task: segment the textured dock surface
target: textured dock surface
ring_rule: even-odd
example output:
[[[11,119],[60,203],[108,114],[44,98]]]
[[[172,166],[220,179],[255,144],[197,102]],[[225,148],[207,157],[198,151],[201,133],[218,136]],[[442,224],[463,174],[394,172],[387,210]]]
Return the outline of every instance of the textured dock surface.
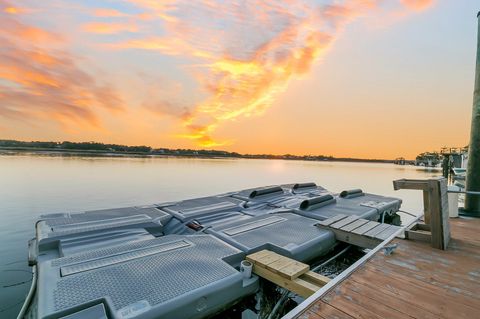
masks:
[[[302,319],[353,318],[477,318],[480,310],[480,219],[459,219],[450,219],[452,239],[446,251],[431,248],[428,243],[397,239],[392,242],[398,243],[398,247],[392,255],[386,257],[381,250],[343,281],[310,305],[297,317]]]

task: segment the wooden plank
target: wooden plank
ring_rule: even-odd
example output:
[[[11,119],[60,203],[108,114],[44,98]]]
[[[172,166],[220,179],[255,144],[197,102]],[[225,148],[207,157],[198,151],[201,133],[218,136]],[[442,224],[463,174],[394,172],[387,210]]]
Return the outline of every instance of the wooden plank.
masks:
[[[347,217],[347,216],[343,214],[339,214],[337,215],[336,215],[323,221],[321,221],[317,224],[324,226],[328,226],[338,221]]]
[[[278,285],[296,293],[305,298],[306,298],[315,292],[331,280],[324,276],[309,271],[309,265],[300,262],[267,250],[247,256],[245,258],[253,263],[253,272],[262,277]]]
[[[430,225],[422,223],[416,223],[415,225],[416,229],[411,229],[414,230],[431,231],[431,229]]]
[[[286,257],[271,251],[264,250],[262,254],[258,254],[253,256],[249,255],[245,258],[250,261],[255,265],[258,265],[263,267],[288,279],[292,279],[296,278],[305,273],[310,269],[309,265],[297,261]]]
[[[385,229],[385,230],[380,233],[376,235],[376,238],[382,241],[386,240],[388,238],[392,235],[399,230],[399,228],[401,227],[397,226],[390,225],[390,227]]]
[[[400,229],[400,227],[386,224],[381,224],[377,222],[360,219],[356,216],[349,216],[333,224],[328,225],[328,226],[317,224],[317,227],[333,231],[337,240],[345,242],[366,248],[373,248],[389,237],[382,238],[381,240],[375,236],[381,233],[385,236],[388,234],[392,234],[396,231]],[[389,232],[382,233],[388,229],[389,229]]]
[[[431,237],[431,241],[432,247],[442,249],[442,245],[441,240],[438,239],[438,235],[441,233],[441,229],[440,214],[441,216],[440,207],[440,195],[437,182],[435,181],[429,181],[429,194],[430,216],[430,220],[431,232],[432,236]]]
[[[277,271],[280,275],[284,277],[292,280],[309,271],[310,268],[309,265],[296,261],[295,261],[280,269],[277,269]]]
[[[353,316],[359,318],[386,318],[391,319],[395,318],[400,319],[405,319],[405,314],[389,306],[387,302],[375,302],[369,295],[362,292],[358,292],[352,289],[347,285],[343,284],[333,291],[330,296],[323,298],[323,300],[334,306],[338,306],[341,310],[349,309],[348,313]],[[344,306],[341,309],[340,306]],[[330,299],[326,298],[330,297]]]
[[[254,264],[253,268],[253,272],[259,276],[264,278],[282,287],[299,295],[304,298],[307,298],[320,288],[320,287],[307,282],[298,278],[293,280],[290,280],[279,275],[269,270],[258,265]]]
[[[314,293],[322,287],[308,281],[301,278],[297,278],[291,281],[299,285],[300,285],[305,289],[310,291],[308,296],[309,296]]]
[[[298,318],[301,319],[323,319],[325,318],[318,315],[314,312],[309,310],[301,314]]]
[[[308,314],[314,313],[314,314],[319,316],[324,319],[353,319],[353,317],[342,311],[326,303],[321,300],[317,300],[312,306],[309,311],[305,312]],[[307,316],[307,318],[313,319],[314,317]]]
[[[341,228],[341,230],[349,232],[365,224],[370,221],[364,219],[359,219],[355,221],[354,222],[347,225]]]
[[[383,304],[392,308],[402,313],[406,317],[418,318],[431,319],[435,319],[439,318],[439,317],[424,309],[419,307],[415,304],[408,301],[403,300],[396,298],[387,298],[384,292],[378,289],[374,288],[369,285],[359,283],[353,279],[345,282],[345,287],[351,290],[364,295],[373,300],[371,302]]]
[[[422,241],[426,242],[431,243],[431,236],[432,236],[430,232],[424,231],[406,230],[405,233],[405,237],[406,239]]]
[[[363,235],[374,238],[376,238],[376,235],[380,233],[391,226],[392,225],[386,224],[381,224],[376,227],[365,233]]]
[[[328,283],[331,279],[325,276],[319,274],[312,271],[308,271],[300,277],[300,278],[318,285],[319,286],[323,286]]]
[[[479,286],[471,283],[462,282],[463,279],[456,276],[447,276],[437,275],[428,277],[428,273],[423,271],[417,272],[398,265],[388,265],[390,280],[394,280],[397,277],[392,275],[396,270],[398,275],[402,275],[404,279],[409,278],[414,279],[414,284],[425,288],[430,286],[432,294],[434,292],[444,296],[446,298],[454,300],[460,303],[468,305],[473,307],[480,311],[480,300],[477,294],[480,288]],[[385,271],[385,269],[376,263],[371,265],[375,267],[377,272]]]
[[[350,232],[346,232],[342,230],[332,229],[331,229],[334,233],[337,240],[355,245],[365,248],[369,248],[370,249],[375,247],[382,242],[379,240]]]
[[[356,234],[361,235],[372,229],[377,226],[381,224],[380,223],[372,221],[369,221],[369,222],[362,226],[352,231],[352,233]]]
[[[477,318],[480,309],[480,241],[477,236],[480,230],[480,220],[468,220],[460,218],[450,221],[452,237],[448,251],[432,249],[430,245],[417,241],[393,240],[398,246],[394,253],[388,256],[378,253],[327,293],[305,310],[306,318],[344,318],[330,313],[326,309],[336,309],[338,313],[355,318],[425,318],[429,319],[446,318]],[[411,229],[412,232],[426,233],[421,225],[418,229]],[[391,228],[386,228],[379,236]],[[305,279],[305,274],[299,278]]]
[[[267,265],[263,264],[263,266],[268,269],[274,272],[278,273],[280,269],[294,262],[294,260],[287,258],[282,258],[278,260],[271,263]],[[261,264],[262,266],[262,263],[260,263]]]
[[[262,257],[270,254],[270,251],[266,250],[262,250],[248,255],[247,258],[248,261],[254,262],[258,260],[261,260]]]
[[[446,179],[442,179],[441,181],[440,179],[440,186],[441,206],[442,214],[441,218],[442,222],[442,231],[443,237],[442,235],[443,243],[443,249],[447,249],[449,241],[450,241],[450,225],[449,221],[450,219],[449,215],[448,194],[447,181]]]
[[[261,263],[263,265],[268,265],[282,258],[283,256],[277,254],[272,252],[269,252],[269,254],[261,257],[261,259],[256,261],[257,263]]]
[[[406,189],[427,190],[428,190],[428,181],[426,180],[403,179],[402,179],[398,180],[393,181],[394,190]]]
[[[377,271],[372,271],[365,266],[353,275],[352,279],[360,283],[385,292],[385,299],[396,298],[413,303],[422,308],[444,318],[472,318],[472,314],[476,314],[476,310],[467,305],[458,303],[450,299],[446,299],[445,294],[437,294],[427,288],[420,285],[413,284],[398,278],[401,278],[397,272],[392,272],[388,275],[383,275]]]
[[[431,271],[430,272],[408,269],[409,266],[406,267],[378,261],[368,263],[365,267],[382,276],[387,276],[392,280],[402,280],[411,284],[417,286],[427,289],[433,294],[439,295],[457,302],[471,306],[480,311],[480,296],[477,296],[477,293],[480,288],[480,284],[472,285],[469,283],[467,284],[456,276],[447,276],[443,274]],[[375,282],[371,284],[375,287]],[[455,270],[451,270],[453,273]]]
[[[350,216],[330,225],[329,226],[333,228],[340,229],[345,226],[349,224],[358,219],[359,219],[359,217],[355,215],[351,215],[353,216]]]
[[[429,194],[428,190],[423,190],[423,194],[424,212],[424,220],[426,224],[430,224],[430,215]]]
[[[439,180],[429,180],[429,194],[430,202],[429,200],[430,210],[430,215],[431,237],[431,241],[432,247],[440,249],[444,249],[443,237],[442,216],[441,206],[440,189]]]
[[[478,291],[480,291],[480,282],[475,274],[478,274],[479,266],[479,255],[470,257],[466,256],[455,256],[451,253],[447,254],[432,254],[432,248],[424,243],[409,241],[408,248],[400,245],[392,256],[387,257],[380,254],[370,261],[381,268],[394,269],[401,272],[407,273],[418,280],[441,283],[441,286],[458,293],[464,293],[479,299]],[[420,246],[426,247],[426,249],[419,249]]]

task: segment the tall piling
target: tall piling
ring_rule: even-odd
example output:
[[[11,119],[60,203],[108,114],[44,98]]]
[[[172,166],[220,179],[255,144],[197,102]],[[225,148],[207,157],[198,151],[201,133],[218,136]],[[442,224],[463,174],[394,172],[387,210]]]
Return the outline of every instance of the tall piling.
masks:
[[[468,155],[468,161],[466,181],[466,191],[480,192],[480,11],[477,15],[478,24],[476,64],[475,81],[472,115],[469,150]],[[465,200],[465,209],[464,214],[475,216],[480,216],[480,195],[467,194]]]

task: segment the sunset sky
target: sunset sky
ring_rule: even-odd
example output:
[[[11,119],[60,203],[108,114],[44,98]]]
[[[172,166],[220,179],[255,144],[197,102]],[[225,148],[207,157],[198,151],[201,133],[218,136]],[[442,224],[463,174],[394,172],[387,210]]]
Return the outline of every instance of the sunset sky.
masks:
[[[372,158],[414,157],[420,152],[438,150],[443,146],[463,146],[468,144],[474,77],[478,0],[376,0],[200,1],[154,0],[0,1],[0,139],[72,141],[87,141],[174,148],[211,148],[245,153],[308,154]]]

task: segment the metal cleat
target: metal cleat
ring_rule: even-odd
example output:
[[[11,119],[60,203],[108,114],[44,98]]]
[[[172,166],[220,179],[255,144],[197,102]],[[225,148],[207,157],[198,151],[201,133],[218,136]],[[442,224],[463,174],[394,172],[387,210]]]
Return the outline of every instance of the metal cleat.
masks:
[[[387,256],[391,255],[394,251],[397,248],[398,244],[391,244],[393,245],[388,245],[381,248],[384,250],[384,255]]]

